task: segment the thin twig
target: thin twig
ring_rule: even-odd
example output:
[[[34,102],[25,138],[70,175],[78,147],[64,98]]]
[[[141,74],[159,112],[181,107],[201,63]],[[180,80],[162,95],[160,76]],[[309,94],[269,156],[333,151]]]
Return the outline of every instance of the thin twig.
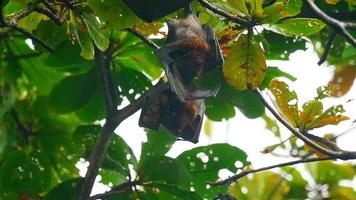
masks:
[[[140,185],[141,181],[129,181],[112,188],[110,191],[103,193],[95,195],[89,198],[89,200],[102,199],[106,197],[111,196],[111,195],[123,192],[137,185]]]
[[[351,45],[355,47],[356,45],[356,40],[347,30],[347,28],[355,28],[356,26],[354,23],[347,22],[349,23],[342,22],[331,17],[325,13],[317,6],[316,6],[312,0],[304,0],[304,2],[309,8],[317,17],[323,21],[328,25],[334,29],[346,39]]]
[[[304,134],[300,132],[294,128],[284,119],[279,115],[277,111],[274,110],[269,104],[258,89],[254,91],[261,100],[267,109],[273,114],[275,118],[279,121],[289,130],[298,138],[300,139],[308,145],[318,151],[330,157],[334,158],[343,159],[341,160],[355,159],[356,157],[356,152],[343,150],[336,151],[332,149],[325,148],[317,143],[314,142],[313,139],[309,138],[308,135]]]
[[[107,113],[107,116],[111,116],[111,113],[117,111],[117,102],[115,93],[116,89],[113,86],[113,82],[110,67],[110,63],[111,57],[105,52],[100,51],[95,45],[95,57],[96,65],[99,71],[102,88],[104,95],[105,105]]]
[[[316,64],[320,65],[323,64],[326,60],[329,54],[335,39],[336,35],[336,31],[334,29],[331,34],[330,34],[326,45],[325,46],[324,51],[321,57],[320,58],[319,62]]]
[[[3,57],[0,58],[0,60],[12,60],[25,59],[37,57],[43,54],[39,52],[34,52],[36,53],[32,53],[17,55],[7,55]]]
[[[204,0],[198,0],[201,5],[202,5],[206,8],[217,14],[222,16],[229,20],[234,22],[240,25],[241,25],[245,26],[250,27],[254,25],[255,25],[255,23],[254,21],[250,21],[245,19],[241,17],[235,16],[227,13],[209,3],[208,1]]]
[[[150,40],[145,36],[141,33],[137,31],[138,30],[131,28],[127,28],[129,29],[125,29],[129,32],[133,34],[139,38],[149,46],[154,49],[158,49],[159,47],[159,46]]]
[[[278,164],[260,168],[259,169],[255,169],[244,171],[240,173],[230,177],[224,180],[216,182],[209,182],[208,184],[212,186],[217,186],[221,185],[230,184],[233,182],[235,182],[239,179],[249,174],[255,173],[281,167],[289,166],[302,163],[307,163],[319,161],[328,160],[334,159],[331,157],[319,157],[321,158],[316,158],[304,159],[288,162],[284,163],[280,163]]]
[[[10,111],[13,118],[19,130],[20,134],[23,139],[26,145],[27,143],[28,145],[28,137],[30,136],[32,131],[27,127],[23,123],[20,119],[18,115],[18,114],[15,109],[11,109],[11,111]]]

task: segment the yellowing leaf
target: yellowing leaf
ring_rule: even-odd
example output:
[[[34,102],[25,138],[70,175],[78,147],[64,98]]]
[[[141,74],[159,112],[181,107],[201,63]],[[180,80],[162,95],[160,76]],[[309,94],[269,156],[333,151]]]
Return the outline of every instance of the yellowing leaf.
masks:
[[[264,53],[259,45],[253,38],[251,35],[241,35],[232,51],[227,58],[223,70],[224,76],[227,82],[231,85],[238,90],[245,90],[249,88],[255,89],[261,84],[263,80],[265,75],[266,65],[266,61]]]
[[[337,125],[339,122],[350,119],[348,117],[340,114],[343,113],[345,111],[342,106],[343,105],[339,105],[337,106],[333,106],[328,109],[323,113],[315,119],[310,124],[306,125],[306,128],[309,129],[317,128],[328,125]]]
[[[278,81],[279,80],[273,79],[275,80],[272,80],[269,87],[276,100],[276,103],[279,111],[295,128],[299,124],[298,103],[298,99],[297,95],[294,91],[290,91],[288,86],[286,83]]]
[[[208,119],[206,119],[204,125],[204,131],[207,137],[210,138],[211,138],[212,135],[213,121],[212,121]]]
[[[229,4],[233,7],[235,8],[242,13],[247,16],[251,16],[250,15],[248,11],[244,0],[227,0],[228,4]]]
[[[325,2],[332,5],[336,5],[340,0],[325,0]]]
[[[261,153],[265,154],[273,152],[273,151],[281,145],[281,143],[277,143],[279,144],[275,144],[265,147],[261,152]]]
[[[246,1],[250,6],[250,11],[253,15],[254,16],[259,17],[257,18],[261,18],[265,16],[262,6],[263,2],[263,0],[246,0]]]
[[[311,123],[315,118],[317,116],[321,114],[323,110],[323,105],[320,101],[314,100],[310,101],[309,101],[303,104],[303,110],[300,114],[300,125],[303,127]]]
[[[340,97],[347,93],[350,89],[353,84],[354,80],[356,77],[356,66],[347,65],[347,66],[338,67],[335,71],[333,78],[329,83],[328,88],[329,94],[334,97]]]

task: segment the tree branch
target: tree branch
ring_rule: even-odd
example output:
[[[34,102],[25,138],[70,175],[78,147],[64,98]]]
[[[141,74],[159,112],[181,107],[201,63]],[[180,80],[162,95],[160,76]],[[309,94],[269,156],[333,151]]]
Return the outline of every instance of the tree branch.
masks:
[[[28,138],[31,134],[32,130],[27,127],[23,124],[18,115],[18,114],[15,109],[11,109],[11,111],[10,111],[13,118],[19,130],[20,134],[23,139],[26,145],[27,143],[28,145]]]
[[[113,85],[112,75],[111,74],[110,65],[111,55],[109,55],[105,52],[100,51],[95,45],[95,57],[96,65],[98,69],[100,76],[101,84],[104,96],[105,105],[106,109],[107,117],[111,117],[111,114],[117,111],[117,102],[115,93],[116,89]]]
[[[99,169],[103,161],[104,156],[109,142],[113,132],[120,123],[127,118],[139,110],[143,106],[145,99],[149,96],[156,94],[169,87],[168,83],[159,82],[152,88],[127,106],[120,110],[117,110],[117,105],[113,107],[112,90],[108,79],[110,75],[108,71],[110,63],[107,59],[108,59],[107,55],[104,55],[104,52],[100,52],[100,50],[96,49],[95,57],[97,65],[101,72],[102,82],[102,86],[104,90],[105,100],[106,105],[107,113],[106,121],[102,129],[99,137],[96,142],[95,146],[90,159],[90,164],[87,172],[85,176],[84,182],[82,186],[79,198],[81,200],[87,200],[89,197]],[[155,43],[154,48],[158,47]],[[147,41],[149,39],[143,38]]]
[[[316,16],[323,21],[337,32],[343,36],[352,46],[356,47],[356,39],[345,29],[350,28],[356,28],[356,24],[348,22],[349,23],[342,22],[335,19],[331,17],[325,13],[318,7],[316,6],[312,0],[304,0],[304,2],[315,15]]]
[[[228,185],[249,174],[255,173],[268,170],[275,168],[283,167],[288,166],[294,165],[302,163],[307,163],[319,161],[328,160],[334,159],[331,157],[322,157],[320,158],[315,158],[303,159],[289,162],[281,163],[274,165],[269,166],[260,168],[259,169],[255,169],[244,171],[240,173],[230,177],[224,180],[216,182],[209,182],[208,184],[212,186],[216,186],[228,184]]]
[[[143,34],[132,28],[127,28],[129,29],[125,29],[129,32],[133,34],[139,38],[145,43],[153,49],[158,49],[159,47],[159,46],[150,40],[145,36]]]
[[[329,36],[327,43],[326,43],[324,51],[317,64],[319,65],[323,64],[326,60],[329,54],[335,39],[336,35],[336,31],[334,29],[333,31]]]
[[[89,200],[101,199],[105,199],[104,198],[112,195],[115,194],[123,192],[137,185],[140,185],[141,183],[141,181],[129,181],[112,188],[110,191],[100,194],[95,195],[89,198]]]
[[[241,25],[245,26],[250,27],[254,25],[255,25],[255,23],[254,21],[250,21],[245,19],[241,17],[235,16],[227,13],[209,3],[208,1],[204,0],[198,0],[199,3],[204,7],[221,16],[225,17],[225,18],[238,24]]]
[[[259,90],[254,91],[261,100],[267,109],[273,114],[275,118],[279,121],[289,130],[298,138],[300,139],[308,145],[318,151],[332,158],[336,158],[344,160],[352,159],[356,159],[356,152],[343,150],[339,149],[336,145],[333,144],[335,148],[329,149],[322,146],[314,142],[313,139],[309,138],[310,136],[311,138],[310,134],[301,133],[293,127],[278,114],[268,103],[263,96]],[[328,143],[327,146],[332,144]]]

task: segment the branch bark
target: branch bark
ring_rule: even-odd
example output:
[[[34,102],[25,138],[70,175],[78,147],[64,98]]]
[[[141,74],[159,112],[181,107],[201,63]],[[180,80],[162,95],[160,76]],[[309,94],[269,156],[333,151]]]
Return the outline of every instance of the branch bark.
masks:
[[[212,186],[227,185],[232,184],[230,183],[235,182],[239,179],[249,174],[255,173],[268,170],[275,168],[283,167],[288,166],[294,165],[302,163],[307,163],[319,161],[328,160],[334,159],[331,157],[323,157],[321,158],[315,158],[303,159],[289,162],[281,163],[274,165],[269,166],[260,168],[259,169],[255,169],[244,171],[240,173],[230,177],[224,180],[216,182],[209,182],[208,184]]]
[[[331,17],[325,13],[316,5],[314,3],[312,0],[304,0],[304,2],[313,13],[316,16],[323,21],[337,32],[343,36],[352,46],[356,47],[356,40],[347,30],[347,28],[355,29],[356,28],[356,24],[349,22],[346,23],[335,19]]]

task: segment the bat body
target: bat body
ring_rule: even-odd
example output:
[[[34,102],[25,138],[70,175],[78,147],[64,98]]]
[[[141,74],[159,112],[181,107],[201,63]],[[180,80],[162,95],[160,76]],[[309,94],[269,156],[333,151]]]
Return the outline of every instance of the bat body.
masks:
[[[169,89],[167,89],[162,92],[154,96],[149,97],[146,101],[142,109],[140,117],[139,124],[142,127],[151,128],[149,129],[158,130],[161,124],[165,127],[178,138],[196,143],[198,142],[198,140],[205,110],[204,101],[202,100],[190,100],[183,102]]]
[[[179,20],[171,20],[167,21],[168,29],[168,35],[165,45],[155,52],[162,64],[172,89],[182,101],[186,100],[199,99],[216,96],[219,88],[207,90],[199,89],[194,86],[193,81],[202,74],[215,68],[220,67],[223,63],[223,59],[218,42],[212,29],[209,25],[201,25],[197,17],[189,6],[185,9],[187,14],[186,18]]]

